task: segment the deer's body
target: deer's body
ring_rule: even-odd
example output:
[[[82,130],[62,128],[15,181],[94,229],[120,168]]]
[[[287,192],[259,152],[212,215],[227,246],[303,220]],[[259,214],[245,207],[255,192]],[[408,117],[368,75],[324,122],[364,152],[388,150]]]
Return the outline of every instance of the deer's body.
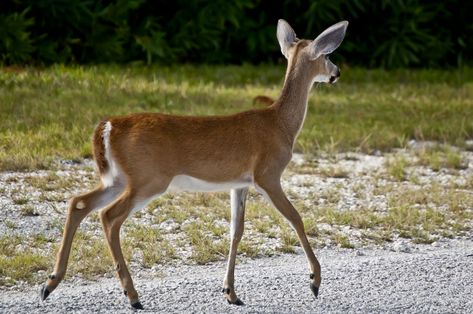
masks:
[[[95,132],[103,135],[94,137],[98,140],[93,147],[105,146],[101,139],[109,141],[111,160],[106,159],[107,151],[103,156],[108,167],[102,173],[106,179],[103,185],[110,185],[111,163],[119,165],[121,174],[125,174],[126,180],[143,186],[168,180],[171,186],[186,185],[192,184],[191,180],[182,180],[184,175],[215,185],[222,185],[221,189],[216,187],[209,190],[226,190],[239,187],[243,181],[250,185],[257,165],[271,157],[268,152],[280,151],[290,159],[292,148],[285,137],[284,129],[273,128],[278,119],[275,108],[253,110],[230,116],[218,117],[194,117],[176,116],[148,113],[112,118],[101,123]],[[104,136],[106,124],[111,125],[109,137]],[[282,140],[273,141],[275,137]],[[201,190],[198,188],[189,190]]]
[[[111,251],[122,286],[133,307],[142,309],[120,247],[119,231],[122,224],[131,213],[142,208],[152,199],[167,191],[216,191],[231,190],[231,244],[223,291],[228,302],[241,305],[234,288],[234,271],[237,248],[243,232],[245,204],[248,187],[252,185],[268,199],[293,226],[307,256],[311,273],[311,288],[316,296],[321,282],[320,266],[306,237],[301,217],[286,197],[280,185],[280,176],[291,159],[294,142],[302,127],[307,110],[308,95],[313,82],[335,82],[339,75],[338,68],[325,57],[339,46],[344,36],[347,23],[341,22],[326,30],[314,41],[298,40],[287,22],[279,21],[277,34],[282,52],[288,60],[288,67],[281,96],[268,108],[251,110],[228,116],[204,117],[193,117],[146,113],[110,118],[101,122],[94,132],[94,156],[102,182],[91,192],[72,198],[54,271],[41,291],[41,296],[43,300],[55,289],[64,276],[74,234],[82,219],[93,210],[102,208],[100,215],[105,235]]]

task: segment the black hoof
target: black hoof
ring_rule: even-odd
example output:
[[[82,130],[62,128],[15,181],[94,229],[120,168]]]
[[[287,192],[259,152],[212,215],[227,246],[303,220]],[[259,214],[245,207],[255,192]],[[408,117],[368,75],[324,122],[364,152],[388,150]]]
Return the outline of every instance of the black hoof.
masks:
[[[144,309],[141,303],[139,301],[130,305],[135,309],[142,310]]]
[[[43,302],[48,296],[49,296],[50,292],[47,288],[47,286],[45,285],[43,285],[40,291],[40,297]]]
[[[315,286],[314,282],[313,284],[312,282],[310,285],[310,288],[316,298],[318,298],[319,288],[320,287]]]
[[[230,305],[231,304],[239,306],[246,305],[238,298],[237,297],[236,301],[232,302],[227,299],[227,301]]]

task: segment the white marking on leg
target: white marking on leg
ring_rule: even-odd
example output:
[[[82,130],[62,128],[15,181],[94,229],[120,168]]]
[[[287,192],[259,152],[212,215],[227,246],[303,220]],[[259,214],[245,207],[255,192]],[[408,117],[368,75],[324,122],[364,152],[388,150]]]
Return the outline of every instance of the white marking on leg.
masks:
[[[80,201],[76,204],[76,208],[80,210],[80,209],[84,209],[86,205],[85,206],[85,202],[81,200],[82,201]]]
[[[231,219],[230,232],[231,240],[233,240],[235,233],[236,226],[237,222],[237,216],[239,207],[238,206],[239,201],[238,198],[238,192],[236,189],[232,189],[230,193],[231,201]]]
[[[241,211],[244,206],[244,203],[246,199],[247,189],[232,189],[231,192],[231,221],[230,230],[231,240],[233,241],[237,227],[237,225],[242,223],[243,222],[238,219],[239,217],[239,211]]]

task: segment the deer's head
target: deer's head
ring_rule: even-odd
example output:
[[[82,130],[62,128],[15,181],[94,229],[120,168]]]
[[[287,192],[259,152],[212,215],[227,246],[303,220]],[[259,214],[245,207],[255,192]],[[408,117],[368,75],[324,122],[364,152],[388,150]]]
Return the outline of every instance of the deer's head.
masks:
[[[301,69],[310,75],[313,82],[335,83],[341,74],[338,67],[329,60],[329,56],[333,51],[337,49],[343,40],[348,24],[346,20],[333,25],[325,30],[315,40],[310,40],[298,39],[294,31],[288,23],[282,19],[278,21],[277,32],[277,36],[281,49],[282,54],[288,59],[288,71],[292,68]]]

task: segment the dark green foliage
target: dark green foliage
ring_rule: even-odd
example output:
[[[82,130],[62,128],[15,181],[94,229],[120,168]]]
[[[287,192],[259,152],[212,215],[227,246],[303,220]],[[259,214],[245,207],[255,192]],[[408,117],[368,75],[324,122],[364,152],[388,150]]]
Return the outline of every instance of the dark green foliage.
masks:
[[[458,0],[441,1],[423,0],[315,0],[311,1],[295,0],[266,1],[260,0],[178,0],[172,1],[152,0],[2,0],[0,4],[0,62],[4,64],[33,63],[95,63],[143,61],[149,64],[155,62],[162,63],[177,62],[196,63],[200,62],[211,63],[274,62],[281,58],[275,35],[277,18],[286,18],[302,38],[313,38],[326,27],[342,19],[350,20],[347,38],[337,54],[338,58],[348,63],[367,66],[400,67],[418,66],[431,67],[460,66],[471,61],[473,53],[473,20],[469,16],[473,10],[473,2]]]
[[[21,63],[29,60],[31,54],[34,50],[32,40],[28,31],[28,27],[34,24],[33,19],[25,17],[27,10],[20,13],[12,13],[8,15],[0,15],[0,36],[1,40],[0,45],[0,58],[1,62],[14,63]]]

